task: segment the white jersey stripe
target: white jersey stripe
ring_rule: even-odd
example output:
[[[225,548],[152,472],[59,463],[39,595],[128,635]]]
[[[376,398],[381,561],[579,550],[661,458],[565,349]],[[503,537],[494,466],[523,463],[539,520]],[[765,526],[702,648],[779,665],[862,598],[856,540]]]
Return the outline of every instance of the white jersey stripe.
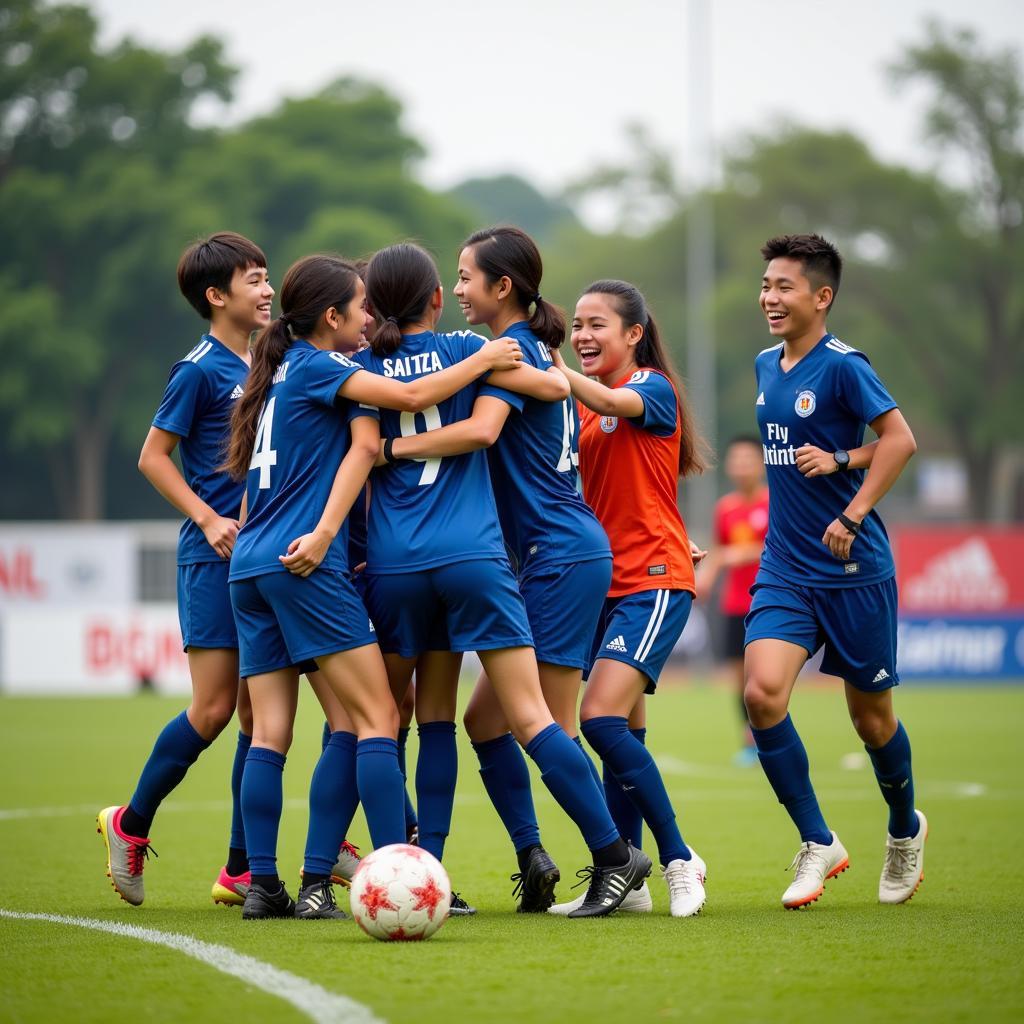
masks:
[[[190,361],[197,364],[212,348],[212,342],[204,341],[198,345],[185,357],[185,361]]]
[[[649,638],[652,643],[657,634],[661,619],[664,615],[663,605],[667,603],[668,591],[659,589],[656,594],[654,607],[643,637],[634,654],[634,658],[639,661],[643,661],[649,646]]]
[[[658,635],[665,616],[670,598],[670,591],[662,591],[664,597],[659,615],[652,634],[647,644],[643,649],[637,660],[644,661],[649,654]]]

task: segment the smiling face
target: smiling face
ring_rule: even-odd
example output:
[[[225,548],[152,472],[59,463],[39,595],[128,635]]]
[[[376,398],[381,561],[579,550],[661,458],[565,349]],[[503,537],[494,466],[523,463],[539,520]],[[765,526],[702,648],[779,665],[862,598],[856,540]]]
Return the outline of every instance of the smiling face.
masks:
[[[468,323],[472,325],[492,323],[501,312],[502,301],[508,294],[511,288],[511,280],[503,277],[493,284],[489,282],[487,276],[478,266],[472,246],[467,246],[460,254],[458,268],[458,280],[453,290]]]
[[[228,322],[239,331],[250,333],[261,329],[269,323],[271,318],[271,301],[275,293],[269,282],[269,275],[266,268],[250,265],[244,269],[236,268],[227,291],[211,288],[207,289],[207,297],[215,317]]]
[[[805,274],[803,264],[798,260],[786,257],[777,257],[769,263],[763,276],[760,297],[760,305],[767,318],[771,334],[791,342],[813,335],[815,340],[823,334],[826,314],[833,297],[833,289],[827,285],[816,287]]]
[[[635,350],[643,335],[643,329],[639,324],[627,325],[615,307],[613,296],[595,292],[583,295],[577,303],[571,330],[571,344],[580,361],[583,373],[606,382],[616,380],[630,369],[636,367]]]
[[[349,355],[367,346],[367,331],[374,322],[367,306],[365,285],[361,279],[357,279],[353,297],[341,310],[332,307],[324,314],[325,326],[331,331],[331,342],[334,350]]]

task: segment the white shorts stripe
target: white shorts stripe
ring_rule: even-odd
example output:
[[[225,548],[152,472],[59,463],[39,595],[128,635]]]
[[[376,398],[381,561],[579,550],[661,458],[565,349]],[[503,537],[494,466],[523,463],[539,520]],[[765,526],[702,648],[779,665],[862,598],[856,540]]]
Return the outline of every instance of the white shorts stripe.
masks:
[[[654,608],[642,639],[634,654],[634,658],[638,661],[643,661],[649,652],[662,622],[668,601],[669,591],[660,589],[656,594]]]

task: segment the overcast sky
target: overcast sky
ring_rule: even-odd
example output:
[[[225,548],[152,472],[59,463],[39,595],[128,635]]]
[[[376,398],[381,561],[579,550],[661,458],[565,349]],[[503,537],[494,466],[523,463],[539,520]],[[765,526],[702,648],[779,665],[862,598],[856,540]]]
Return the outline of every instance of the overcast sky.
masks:
[[[586,173],[594,164],[622,159],[624,123],[639,119],[684,162],[688,143],[687,0],[521,0],[517,3],[379,0],[355,4],[341,0],[143,0],[91,0],[107,44],[127,34],[159,47],[176,48],[205,31],[223,39],[229,59],[242,68],[235,102],[222,116],[234,120],[271,109],[283,95],[304,96],[342,74],[356,74],[379,81],[404,101],[407,126],[429,151],[420,173],[428,183],[445,187],[471,175],[515,171],[550,190]],[[998,44],[1024,54],[1024,2],[1012,0],[711,0],[710,116],[713,135],[719,149],[750,130],[768,131],[781,117],[826,128],[853,128],[883,157],[922,166],[932,161],[920,145],[921,91],[894,91],[884,70],[907,42],[920,38],[926,17],[975,28],[987,46]]]

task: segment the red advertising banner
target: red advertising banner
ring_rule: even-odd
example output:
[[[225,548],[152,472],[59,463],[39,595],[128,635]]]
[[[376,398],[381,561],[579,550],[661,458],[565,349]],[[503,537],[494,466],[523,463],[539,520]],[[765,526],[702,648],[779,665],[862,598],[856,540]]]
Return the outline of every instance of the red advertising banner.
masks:
[[[986,616],[1024,611],[1024,528],[980,526],[932,527],[897,528],[893,535],[901,615]]]

